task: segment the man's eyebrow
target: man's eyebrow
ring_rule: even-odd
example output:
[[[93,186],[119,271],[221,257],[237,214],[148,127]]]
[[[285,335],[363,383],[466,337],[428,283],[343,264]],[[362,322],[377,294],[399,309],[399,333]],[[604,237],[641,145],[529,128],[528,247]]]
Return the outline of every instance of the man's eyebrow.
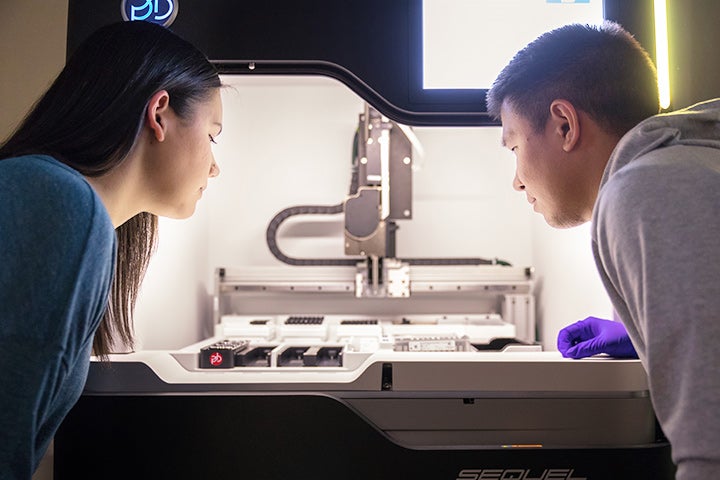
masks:
[[[222,124],[218,122],[213,122],[213,124],[221,128],[219,129],[221,130],[219,130],[217,135],[220,135],[221,131],[222,133],[222,128],[223,128]]]
[[[501,146],[507,148],[508,146],[508,142],[512,140],[513,137],[515,132],[510,128],[504,126],[502,129],[501,138]]]

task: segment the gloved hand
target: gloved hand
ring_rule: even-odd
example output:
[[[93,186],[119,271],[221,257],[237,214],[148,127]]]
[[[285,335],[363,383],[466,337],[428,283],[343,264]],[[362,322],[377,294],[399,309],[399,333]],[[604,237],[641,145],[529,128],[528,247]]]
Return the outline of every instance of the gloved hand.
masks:
[[[577,359],[603,353],[620,358],[639,358],[632,344],[623,323],[594,317],[589,317],[563,328],[558,334],[557,347],[564,357]]]

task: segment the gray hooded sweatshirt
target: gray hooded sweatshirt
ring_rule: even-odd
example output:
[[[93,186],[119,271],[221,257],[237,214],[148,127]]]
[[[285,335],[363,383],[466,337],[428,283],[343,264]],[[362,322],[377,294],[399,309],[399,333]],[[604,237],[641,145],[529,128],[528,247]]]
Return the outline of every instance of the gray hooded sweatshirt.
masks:
[[[624,136],[616,147],[607,165],[593,214],[592,243],[595,260],[604,284],[648,374],[651,396],[658,419],[671,444],[678,480],[720,479],[720,99],[698,104],[677,112],[655,116],[642,122]]]

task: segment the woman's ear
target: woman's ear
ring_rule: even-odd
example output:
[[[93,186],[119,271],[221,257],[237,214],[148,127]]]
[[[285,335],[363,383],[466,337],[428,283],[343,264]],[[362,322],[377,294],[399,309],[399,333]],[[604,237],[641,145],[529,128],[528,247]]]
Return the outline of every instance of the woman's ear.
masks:
[[[146,114],[146,124],[156,141],[160,142],[164,141],[167,130],[168,122],[168,113],[170,109],[169,102],[169,95],[167,91],[161,90],[154,94],[148,103]]]
[[[568,100],[556,99],[550,104],[550,120],[553,124],[555,132],[561,139],[562,143],[562,147],[565,152],[569,152],[575,148],[580,138],[580,125],[578,113],[574,106]]]

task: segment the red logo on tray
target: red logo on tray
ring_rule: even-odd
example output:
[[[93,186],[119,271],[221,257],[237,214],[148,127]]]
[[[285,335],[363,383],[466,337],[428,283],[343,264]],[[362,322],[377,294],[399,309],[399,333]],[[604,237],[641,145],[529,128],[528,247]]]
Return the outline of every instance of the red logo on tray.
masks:
[[[221,353],[217,352],[213,352],[210,356],[209,358],[210,364],[213,366],[217,366],[223,363],[223,357]]]

